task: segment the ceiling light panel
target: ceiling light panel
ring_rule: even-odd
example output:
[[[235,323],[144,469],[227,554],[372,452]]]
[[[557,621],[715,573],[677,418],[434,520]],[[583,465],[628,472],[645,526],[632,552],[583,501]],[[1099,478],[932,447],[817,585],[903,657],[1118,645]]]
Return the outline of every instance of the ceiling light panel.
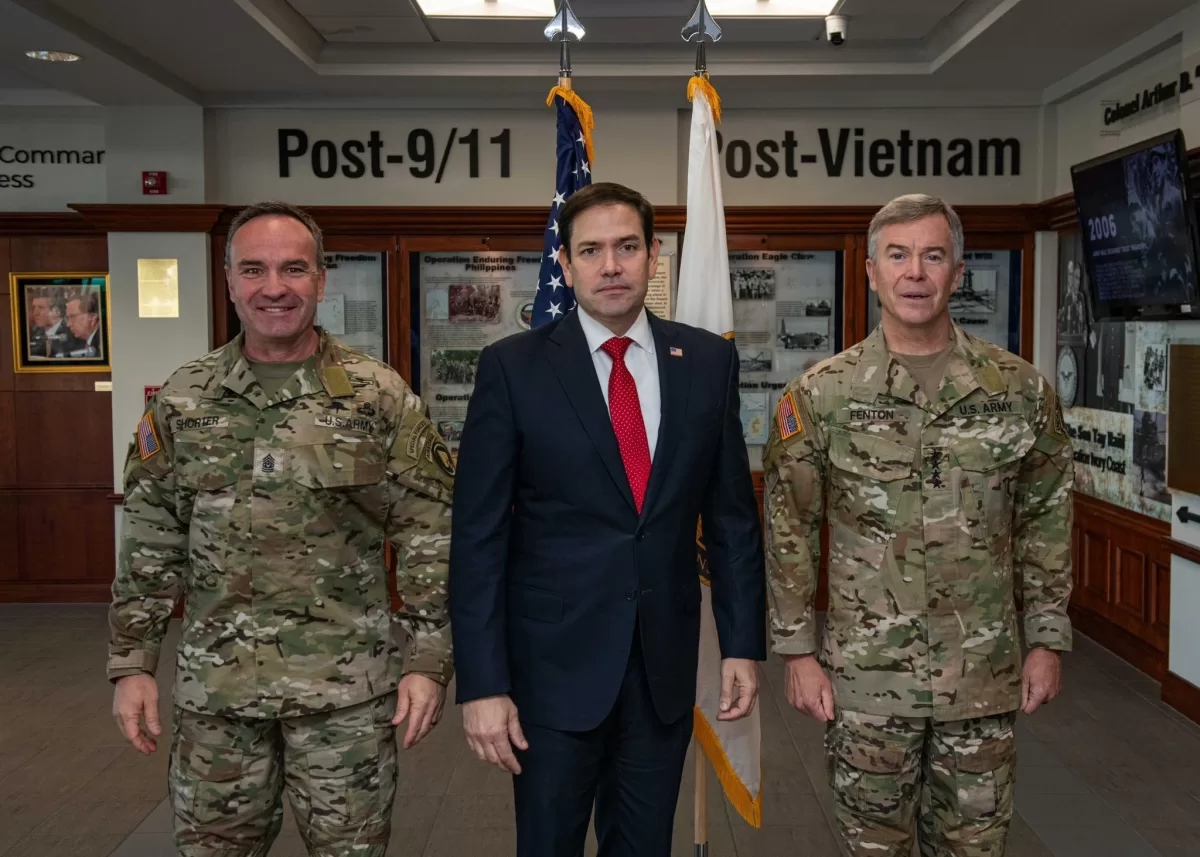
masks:
[[[838,5],[838,0],[708,0],[708,8],[711,15],[718,17],[821,17],[831,14]]]
[[[556,10],[554,0],[415,0],[427,17],[496,18],[538,18],[547,19],[553,16]]]
[[[80,59],[78,55],[68,52],[44,50],[31,50],[26,52],[26,56],[32,59],[53,62],[74,62]]]

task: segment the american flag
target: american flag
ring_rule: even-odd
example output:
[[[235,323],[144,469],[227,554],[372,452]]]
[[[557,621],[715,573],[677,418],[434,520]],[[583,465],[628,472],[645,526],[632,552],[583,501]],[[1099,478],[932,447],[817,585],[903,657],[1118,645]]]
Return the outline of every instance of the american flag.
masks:
[[[801,428],[799,422],[792,393],[789,391],[780,398],[778,409],[778,416],[781,439],[785,440],[800,432]]]
[[[160,448],[151,416],[148,412],[138,423],[137,434],[140,457],[144,460],[158,452]]]
[[[533,327],[552,322],[575,307],[574,291],[566,285],[558,258],[560,242],[558,219],[563,206],[576,190],[591,184],[591,166],[588,161],[584,133],[576,111],[560,96],[556,94],[557,118],[556,174],[555,193],[545,230],[543,251],[531,323]]]

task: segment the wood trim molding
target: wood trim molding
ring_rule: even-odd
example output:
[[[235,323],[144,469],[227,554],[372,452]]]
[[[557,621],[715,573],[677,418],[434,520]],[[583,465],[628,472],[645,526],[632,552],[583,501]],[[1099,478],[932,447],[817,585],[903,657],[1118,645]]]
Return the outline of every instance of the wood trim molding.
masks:
[[[1200,723],[1200,688],[1172,672],[1168,671],[1162,681],[1162,698],[1164,702],[1195,722]]]
[[[546,207],[449,207],[305,206],[327,234],[382,235],[517,235],[540,236],[545,228]],[[37,232],[195,232],[225,234],[242,206],[216,205],[79,204],[72,206],[78,215],[4,215],[0,225],[12,219],[13,229],[27,235],[32,223],[41,220]],[[726,208],[727,232],[734,234],[759,233],[782,234],[824,234],[865,233],[877,209],[873,206],[739,206]],[[957,209],[967,233],[1024,233],[1049,228],[1042,205],[963,206]],[[655,207],[656,229],[666,232],[683,231],[686,225],[686,206],[672,205]]]
[[[2,212],[0,216],[0,235],[11,236],[61,236],[87,234],[91,235],[99,232],[94,224],[76,212],[49,213],[43,212]]]
[[[1072,231],[1078,229],[1077,212],[1073,193],[1068,193],[1045,201],[1041,204],[1042,212],[1049,229],[1057,231]]]
[[[79,204],[72,206],[98,232],[172,232],[207,233],[212,231],[218,219],[228,209],[221,205],[153,205],[131,204],[118,205],[96,204]]]
[[[1192,545],[1169,538],[1167,541],[1167,546],[1171,554],[1200,565],[1200,549]]]
[[[106,495],[105,501],[115,506],[119,506],[123,505],[124,495],[120,493],[111,493]]]
[[[1131,529],[1139,534],[1148,538],[1161,540],[1165,543],[1170,541],[1171,523],[1122,507],[1076,490],[1075,495],[1076,507],[1085,509],[1090,514],[1107,518],[1111,522],[1125,529]]]
[[[106,603],[112,600],[111,583],[67,583],[45,582],[33,583],[22,581],[0,581],[0,603]]]
[[[1114,623],[1090,611],[1079,608],[1072,604],[1067,610],[1074,628],[1084,634],[1132,665],[1157,680],[1162,681],[1167,671],[1167,655]]]

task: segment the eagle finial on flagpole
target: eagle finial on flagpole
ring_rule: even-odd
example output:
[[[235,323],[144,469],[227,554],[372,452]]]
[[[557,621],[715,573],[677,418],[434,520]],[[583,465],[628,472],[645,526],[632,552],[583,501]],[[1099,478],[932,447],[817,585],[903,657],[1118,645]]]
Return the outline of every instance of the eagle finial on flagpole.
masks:
[[[569,45],[569,39],[572,35],[579,42],[587,32],[571,9],[569,0],[560,0],[554,16],[545,27],[544,34],[548,41],[558,40],[560,44],[560,59],[559,86],[565,89],[570,89],[572,72]]]
[[[697,40],[696,66],[695,75],[702,77],[707,76],[707,68],[705,38],[711,39],[715,44],[722,36],[722,30],[709,13],[705,0],[700,0],[694,13],[682,30],[681,35],[685,41]]]

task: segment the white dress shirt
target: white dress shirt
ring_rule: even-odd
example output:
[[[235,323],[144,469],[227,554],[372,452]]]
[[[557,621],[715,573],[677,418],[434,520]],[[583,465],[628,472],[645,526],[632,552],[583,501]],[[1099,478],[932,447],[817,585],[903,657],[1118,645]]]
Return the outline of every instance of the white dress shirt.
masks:
[[[661,416],[660,382],[654,340],[644,307],[625,336],[633,340],[625,353],[624,362],[634,380],[648,440],[649,452],[652,462],[654,457]],[[613,333],[585,311],[578,303],[575,308],[585,335],[606,405],[608,407],[609,381],[613,363],[612,359],[602,348],[603,344],[614,337]]]

